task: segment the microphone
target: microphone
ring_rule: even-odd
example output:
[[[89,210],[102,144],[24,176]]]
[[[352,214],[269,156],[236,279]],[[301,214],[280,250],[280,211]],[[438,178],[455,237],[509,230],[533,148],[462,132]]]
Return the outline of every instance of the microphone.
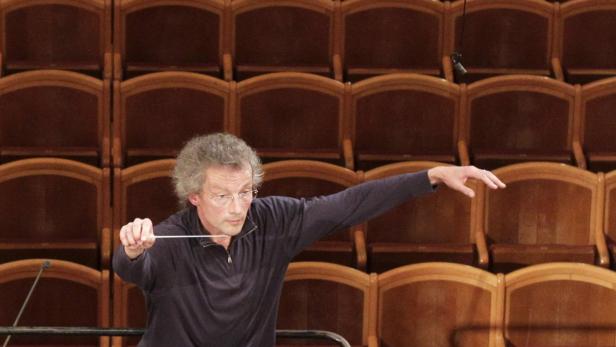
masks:
[[[453,65],[453,67],[455,74],[456,80],[462,81],[464,76],[468,72],[462,64],[462,56],[461,52],[463,48],[463,44],[465,23],[466,10],[467,0],[464,0],[463,7],[463,11],[461,21],[462,21],[461,26],[460,43],[459,47],[461,51],[454,51],[450,56],[451,61]]]
[[[13,324],[13,327],[16,327],[26,306],[29,301],[34,289],[36,286],[44,270],[48,269],[51,265],[50,260],[45,260],[42,264],[40,269],[23,303]],[[4,342],[3,347],[6,347],[10,341],[11,335],[7,335]]]

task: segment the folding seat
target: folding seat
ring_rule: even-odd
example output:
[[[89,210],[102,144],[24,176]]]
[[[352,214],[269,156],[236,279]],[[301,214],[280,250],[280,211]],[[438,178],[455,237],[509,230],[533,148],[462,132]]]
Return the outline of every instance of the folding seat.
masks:
[[[349,109],[351,129],[350,140],[355,158],[355,168],[365,170],[398,161],[423,160],[468,164],[467,149],[458,148],[458,127],[460,112],[460,87],[452,82],[429,76],[399,73],[370,78],[351,85],[350,105]]]
[[[616,35],[614,29],[614,22],[616,22],[616,2],[609,0],[578,0],[568,2],[560,6],[556,27],[555,58],[555,63],[562,70],[566,80],[570,83],[582,84],[616,75],[616,62],[613,58],[616,54]]]
[[[144,75],[130,80],[114,84],[114,138],[113,145],[114,167],[129,166],[151,160],[175,157],[184,144],[194,136],[214,132],[228,131],[228,121],[231,96],[231,87],[230,83],[209,76],[185,72],[162,72]]]
[[[175,160],[171,159],[157,160],[135,165],[124,169],[114,168],[114,224],[113,233],[115,246],[119,245],[119,232],[122,226],[136,218],[150,218],[155,226],[173,214],[179,209],[179,205],[172,181],[172,172],[175,165]]]
[[[462,17],[465,1],[454,1],[446,10],[446,23],[444,52],[446,56],[444,60],[446,70],[452,71],[449,54],[455,51],[462,54],[462,62],[468,73],[455,81],[468,83],[492,76],[510,74],[530,74],[546,76],[554,75],[551,67],[553,31],[557,6],[544,0],[469,0],[466,5],[466,16]],[[559,80],[563,77],[558,75]]]
[[[583,163],[583,156],[580,146],[573,141],[574,126],[577,120],[576,106],[580,92],[579,86],[575,87],[546,77],[526,75],[522,76],[499,76],[473,83],[466,88],[462,87],[462,115],[460,139],[462,143],[462,148],[468,148],[471,162],[485,168],[493,168],[518,162],[533,161],[551,161],[567,163]]]
[[[3,0],[0,4],[0,69],[0,75],[36,69],[53,69],[70,70],[90,75],[97,78],[110,78],[112,71],[111,20],[111,0]]]
[[[596,172],[601,171],[607,172],[616,169],[616,129],[616,118],[613,111],[616,107],[616,77],[611,78],[598,81],[582,86],[581,91],[580,121],[576,129],[579,141],[586,157],[583,163],[587,164],[589,169]]]
[[[603,226],[608,244],[612,268],[616,263],[616,170],[615,170],[605,175],[605,206],[604,204],[605,212]]]
[[[229,46],[234,65],[234,79],[240,81],[263,73],[291,71],[313,73],[342,80],[339,56],[334,57],[334,12],[337,2],[329,0],[235,0],[230,3]]]
[[[231,80],[231,62],[229,56],[224,57],[224,24],[225,0],[115,0],[114,15],[114,78],[118,80],[127,79],[151,72],[174,71],[186,71],[205,74],[227,80]]]
[[[341,2],[340,17],[341,34],[338,49],[343,63],[345,80],[354,82],[371,76],[399,72],[412,72],[440,76],[444,74],[442,66],[443,50],[443,36],[445,17],[445,4],[429,0],[397,0],[377,2],[369,0],[351,0]]]
[[[294,262],[289,265],[281,295],[278,317],[277,329],[312,330],[323,330],[335,332],[342,336],[353,346],[377,347],[375,331],[377,302],[376,298],[377,290],[377,279],[376,274],[368,274],[341,265],[318,262]],[[278,339],[276,346],[314,346],[316,341]]]
[[[19,326],[94,327],[109,327],[110,319],[109,270],[98,271],[85,266],[65,261],[50,259],[48,268],[43,271],[19,322]],[[27,295],[46,259],[28,259],[0,264],[0,308],[0,326],[12,326]],[[10,340],[10,346],[91,346],[108,347],[110,338],[106,336],[75,336],[13,335]]]
[[[113,286],[113,326],[121,328],[130,328],[143,329],[147,324],[147,305],[141,289],[132,283],[124,282],[118,275],[114,275]],[[137,346],[142,336],[116,336],[112,338],[111,346],[116,347]]]
[[[481,231],[486,234],[490,253],[491,269],[495,272],[508,272],[528,265],[549,262],[578,262],[599,265],[605,267],[609,266],[609,257],[602,228],[604,199],[603,194],[603,174],[598,175],[578,168],[556,163],[525,163],[508,166],[493,171],[507,185],[507,189],[490,190],[481,185],[477,196],[480,206],[477,210],[479,214],[477,218]]]
[[[238,83],[236,93],[233,124],[235,133],[256,149],[265,162],[284,159],[315,159],[348,165],[351,158],[349,143],[343,144],[344,133],[348,127],[346,118],[345,93],[345,84],[325,77],[305,73],[287,72],[269,74],[252,78]]]
[[[272,162],[264,165],[264,181],[259,190],[259,197],[276,195],[303,198],[309,198],[336,193],[359,183],[359,178],[354,171],[331,164],[315,161],[297,160]],[[365,235],[360,227],[353,227],[343,231],[339,231],[320,240],[300,253],[294,260],[307,260],[332,262],[365,270],[366,262]]]
[[[109,80],[100,80],[74,72],[55,70],[40,70],[20,73],[0,78],[0,163],[29,157],[52,156],[82,161],[89,164],[105,167],[109,165],[110,150],[109,139],[110,122],[109,105]]]
[[[613,346],[616,339],[616,320],[613,313],[616,308],[616,274],[609,270],[585,264],[561,263],[552,263],[528,267],[505,275],[505,303],[504,330],[507,346],[529,347],[534,346]]]
[[[503,312],[504,283],[502,274],[495,275],[483,270],[460,264],[444,263],[424,263],[404,266],[378,275],[378,293],[377,332],[380,346],[393,347],[447,347],[451,346],[470,347],[482,346],[491,347],[504,347],[500,328]]]
[[[81,163],[57,158],[23,159],[22,160],[0,165],[0,250],[0,262],[26,258],[49,257],[73,261],[96,268],[106,268],[109,264],[111,218],[109,196],[110,180],[109,169],[100,169]]]
[[[446,187],[440,187],[435,193],[413,199],[376,218],[367,221],[365,226],[367,240],[369,271],[380,273],[406,264],[433,261],[445,261],[478,266],[488,268],[488,254],[484,234],[475,234],[477,199],[471,199]],[[406,162],[383,166],[366,172],[364,177],[367,181],[379,179],[401,174],[417,172],[444,164],[433,162]],[[469,181],[466,185],[475,190],[478,185],[476,181]]]

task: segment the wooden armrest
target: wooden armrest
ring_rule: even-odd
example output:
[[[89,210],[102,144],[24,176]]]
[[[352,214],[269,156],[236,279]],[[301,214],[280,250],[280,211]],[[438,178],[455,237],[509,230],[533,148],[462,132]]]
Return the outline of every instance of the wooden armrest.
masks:
[[[233,64],[231,55],[229,53],[225,53],[224,55],[223,53],[223,76],[225,81],[232,81],[233,79]]]
[[[477,249],[478,255],[478,266],[486,270],[489,266],[489,253],[486,240],[485,235],[482,230],[475,233],[475,244]]]
[[[103,228],[101,235],[101,247],[100,251],[101,255],[101,268],[110,268],[111,250],[112,246],[111,237],[111,232],[110,228]]]
[[[587,169],[587,162],[582,149],[580,142],[576,140],[577,141],[573,141],[572,146],[574,158],[576,163],[579,168],[583,169]]]
[[[455,83],[453,69],[451,62],[451,60],[449,56],[443,56],[442,59],[443,71],[445,79],[450,82]]]
[[[120,54],[118,53],[114,53],[113,58],[113,76],[114,80],[121,81],[123,78],[123,68]]]
[[[364,231],[363,226],[359,226],[357,229],[353,230],[353,244],[356,256],[356,268],[360,270],[365,272],[367,269],[367,259],[366,240]]]
[[[595,244],[597,249],[598,255],[598,265],[602,267],[609,268],[610,266],[610,259],[606,241],[605,236],[602,231],[597,231],[595,235]]]
[[[333,68],[334,79],[338,81],[343,82],[342,64],[340,55],[339,54],[335,54],[334,53],[332,62]]]
[[[470,165],[470,159],[468,149],[468,147],[464,140],[459,140],[457,144],[458,151],[458,155],[460,160],[460,164],[464,166],[469,165]]]
[[[560,62],[559,58],[552,58],[551,61],[552,68],[555,78],[556,79],[560,81],[564,81],[564,75],[561,62]]]
[[[351,170],[354,170],[354,158],[352,146],[352,143],[350,139],[344,139],[343,142],[343,156],[345,164],[345,167]]]
[[[379,343],[378,342],[378,337],[373,335],[370,335],[368,338],[368,347],[378,347]]]

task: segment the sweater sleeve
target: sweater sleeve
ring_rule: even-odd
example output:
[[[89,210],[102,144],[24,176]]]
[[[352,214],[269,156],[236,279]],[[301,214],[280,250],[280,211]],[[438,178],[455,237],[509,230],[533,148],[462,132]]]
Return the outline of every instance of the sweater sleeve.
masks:
[[[307,246],[330,233],[347,228],[373,218],[403,203],[409,199],[418,196],[434,191],[434,187],[430,183],[426,170],[421,172],[405,174],[367,182],[354,186],[335,194],[302,200],[298,209],[297,227],[288,229],[290,239],[288,253],[291,258]]]

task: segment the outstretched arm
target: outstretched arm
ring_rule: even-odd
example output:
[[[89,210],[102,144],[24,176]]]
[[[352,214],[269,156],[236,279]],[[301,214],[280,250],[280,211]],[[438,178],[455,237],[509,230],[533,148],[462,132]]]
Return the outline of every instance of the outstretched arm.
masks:
[[[490,171],[479,169],[473,166],[439,166],[428,170],[428,176],[430,183],[434,185],[443,183],[450,188],[458,191],[472,198],[475,196],[475,192],[464,184],[470,178],[480,180],[487,186],[492,189],[504,188],[506,185]]]

